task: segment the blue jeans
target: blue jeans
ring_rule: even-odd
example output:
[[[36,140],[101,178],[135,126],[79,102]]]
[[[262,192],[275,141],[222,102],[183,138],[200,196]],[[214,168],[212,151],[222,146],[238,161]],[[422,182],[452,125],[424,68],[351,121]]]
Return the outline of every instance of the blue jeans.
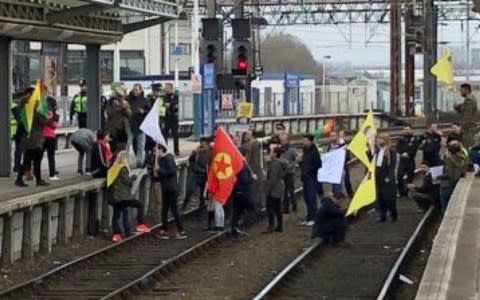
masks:
[[[469,157],[473,164],[475,164],[480,165],[480,151],[478,150],[470,150],[469,155]]]
[[[445,212],[449,202],[451,196],[454,190],[454,187],[442,187],[440,190],[440,200],[441,208],[442,212]]]
[[[136,158],[136,162],[139,166],[143,165],[143,164],[145,160],[145,153],[146,135],[142,132],[141,131],[133,133],[132,140],[133,147]]]
[[[303,188],[304,198],[306,205],[307,210],[306,221],[314,221],[315,219],[315,215],[317,211],[317,190],[318,186],[315,178],[310,178],[308,179],[304,179],[303,182]]]

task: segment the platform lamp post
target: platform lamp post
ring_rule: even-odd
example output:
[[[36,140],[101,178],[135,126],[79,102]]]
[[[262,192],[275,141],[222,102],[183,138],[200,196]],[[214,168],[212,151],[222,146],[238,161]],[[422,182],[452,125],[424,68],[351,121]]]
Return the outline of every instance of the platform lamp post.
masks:
[[[331,59],[331,56],[329,55],[325,56],[323,56],[323,65],[322,70],[323,68],[323,73],[322,86],[323,84],[322,91],[322,103],[323,101],[325,106],[327,104],[326,101],[326,61],[329,59]]]

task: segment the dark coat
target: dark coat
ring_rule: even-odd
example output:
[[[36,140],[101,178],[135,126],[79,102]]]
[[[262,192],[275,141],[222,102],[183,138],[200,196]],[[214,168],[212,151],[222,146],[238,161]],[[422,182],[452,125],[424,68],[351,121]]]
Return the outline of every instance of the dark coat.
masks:
[[[285,188],[283,179],[286,173],[287,169],[287,163],[279,158],[276,158],[268,163],[267,180],[264,186],[265,194],[273,198],[281,199],[284,194],[284,188]]]
[[[311,237],[313,238],[317,237],[324,238],[329,235],[335,233],[335,231],[345,231],[347,223],[344,215],[344,211],[336,204],[332,200],[328,198],[322,199],[322,204],[320,208],[317,212],[314,225],[312,229]]]
[[[251,189],[251,186],[254,181],[254,180],[250,171],[246,165],[245,165],[239,173],[238,172],[237,178],[237,182],[236,182],[233,190],[233,194],[249,194]]]
[[[453,141],[457,141],[463,144],[463,134],[461,133],[457,133],[453,132],[449,134],[447,138],[447,144],[448,144]]]
[[[128,103],[129,103],[132,114],[130,120],[131,127],[133,132],[138,131],[141,124],[150,110],[150,105],[148,100],[144,96],[143,91],[142,94],[138,96],[133,95],[133,93],[130,93],[127,99]]]
[[[396,154],[391,148],[390,151],[390,160],[388,160],[387,155],[387,150],[385,150],[383,161],[381,166],[376,166],[375,175],[377,189],[377,193],[381,192],[384,197],[392,198],[392,199],[396,197],[396,178],[395,174],[396,166],[397,159]],[[375,161],[375,165],[377,165],[377,161]],[[378,156],[379,151],[378,149],[377,154]]]
[[[110,204],[114,204],[120,201],[127,200],[131,200],[133,197],[130,192],[134,182],[136,178],[136,175],[129,176],[129,172],[127,168],[123,167],[119,172],[118,176],[112,184],[111,188],[113,192],[113,196],[110,200]]]
[[[25,149],[27,150],[38,149],[43,148],[44,141],[43,130],[47,124],[48,122],[47,117],[42,114],[38,112],[35,112],[33,118],[33,122],[30,134],[26,140],[25,143]]]
[[[430,167],[441,165],[440,151],[441,149],[441,137],[439,134],[426,132],[420,139],[420,143],[425,143],[421,147],[423,150],[423,162]]]
[[[178,191],[177,167],[175,160],[172,154],[167,154],[158,158],[158,165],[159,169],[154,176],[154,180],[161,183],[163,191],[170,192],[174,192]]]
[[[194,175],[205,176],[207,176],[207,172],[211,158],[212,154],[210,147],[204,148],[199,147],[194,151],[192,153],[189,158],[189,164]]]
[[[301,177],[302,181],[312,180],[316,180],[317,176],[318,169],[320,169],[322,165],[319,152],[315,145],[313,145],[309,148],[303,148],[303,154],[302,161],[300,165],[301,171]]]
[[[419,139],[412,134],[408,135],[404,135],[398,142],[396,146],[396,152],[400,155],[404,154],[402,153],[407,153],[409,157],[407,159],[414,161],[419,145]],[[406,159],[402,157],[401,157],[401,159]]]
[[[421,193],[428,196],[431,200],[433,204],[438,202],[440,197],[439,192],[439,187],[438,185],[434,185],[433,182],[431,174],[426,174],[422,176],[424,177],[423,178],[421,186],[415,187],[415,192]]]
[[[178,97],[176,94],[172,93],[173,94],[166,94],[164,98],[164,104],[166,107],[166,119],[165,117],[166,122],[171,123],[177,123],[179,120],[179,104]]]

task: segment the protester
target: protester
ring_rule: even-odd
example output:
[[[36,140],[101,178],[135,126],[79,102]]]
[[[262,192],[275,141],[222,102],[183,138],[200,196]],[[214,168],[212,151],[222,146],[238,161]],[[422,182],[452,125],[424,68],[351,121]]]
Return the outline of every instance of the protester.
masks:
[[[162,209],[161,213],[162,225],[161,229],[157,235],[158,237],[165,238],[185,239],[186,237],[180,218],[178,211],[178,190],[177,167],[175,159],[171,154],[167,153],[167,148],[163,145],[158,145],[156,150],[157,160],[156,164],[154,167],[153,171],[157,181],[161,184],[161,189]],[[168,214],[171,210],[177,229],[177,231],[171,236],[168,235]],[[157,199],[159,199],[159,189],[155,190]]]
[[[182,210],[185,211],[194,193],[198,191],[200,192],[199,210],[200,214],[205,210],[206,206],[206,202],[203,191],[205,187],[207,180],[208,173],[208,169],[212,154],[208,139],[203,136],[200,140],[200,145],[192,153],[189,158],[189,165],[191,170],[188,182],[188,186],[185,199],[182,204]]]
[[[25,141],[25,152],[23,162],[23,172],[18,172],[17,177],[15,184],[20,187],[27,187],[23,180],[23,173],[28,172],[33,164],[33,169],[37,187],[38,186],[46,186],[50,185],[41,178],[41,163],[43,155],[43,150],[44,140],[43,131],[48,122],[46,116],[39,112],[38,113],[39,102],[36,102],[34,109],[32,126],[29,134]]]
[[[318,237],[322,239],[322,244],[330,246],[349,246],[349,244],[345,242],[345,235],[347,226],[347,222],[345,216],[345,211],[335,202],[335,198],[331,197],[323,197],[321,200],[321,206],[316,214],[314,228],[313,226],[311,238],[316,238]]]
[[[168,141],[169,136],[172,136],[174,143],[174,153],[177,157],[180,155],[179,144],[179,137],[178,133],[179,125],[179,106],[178,96],[174,93],[174,89],[172,83],[167,83],[165,86],[165,93],[164,102],[166,109],[165,123],[164,132],[165,139]]]
[[[55,153],[56,151],[56,128],[58,127],[58,123],[59,117],[55,110],[49,109],[47,117],[47,124],[43,130],[44,142],[42,156],[44,152],[47,152],[48,165],[49,169],[49,181],[56,181],[60,180],[56,173]]]
[[[133,207],[137,209],[137,221],[136,232],[144,233],[150,231],[149,227],[143,221],[144,211],[143,204],[131,194],[131,190],[137,175],[130,175],[130,170],[128,166],[128,153],[124,151],[120,151],[117,156],[116,162],[122,166],[117,177],[112,184],[111,188],[113,192],[113,196],[110,201],[113,206],[112,226],[113,230],[112,242],[119,242],[122,240],[121,231],[119,224],[120,215],[123,214],[123,227],[125,231],[125,236],[128,236],[132,234],[130,228],[128,213],[128,208]]]
[[[441,132],[439,132],[437,128],[437,124],[431,122],[427,122],[427,130],[420,140],[420,147],[423,151],[423,163],[430,167],[441,165],[442,161],[440,157],[441,144],[442,140],[442,136]]]
[[[253,198],[252,200],[254,205],[257,210],[260,210],[263,206],[264,200],[263,202],[262,187],[262,162],[262,147],[260,143],[257,139],[257,132],[253,129],[249,129],[246,133],[244,139],[244,146],[247,150],[245,157],[248,164],[251,170],[259,180],[254,181],[251,187],[251,194]]]
[[[377,138],[377,146],[375,178],[377,194],[377,206],[379,214],[379,222],[385,222],[387,213],[390,213],[390,215],[392,222],[397,221],[398,217],[396,203],[396,196],[397,190],[395,181],[396,155],[392,148],[390,136],[386,133],[382,133]]]
[[[330,139],[329,145],[328,145],[326,150],[327,152],[331,152],[345,147],[345,142],[341,143],[339,140],[338,133],[335,131],[331,131],[329,137],[329,141]],[[332,193],[333,191],[335,197],[338,198],[345,198],[345,196],[343,192],[343,187],[344,179],[342,174],[342,180],[340,184],[332,184]],[[345,166],[342,167],[345,169]],[[345,173],[344,171],[343,174]]]
[[[455,110],[460,114],[460,118],[464,132],[463,141],[466,148],[473,146],[474,142],[474,137],[476,129],[476,125],[475,120],[477,112],[477,101],[475,97],[472,92],[472,88],[470,84],[465,83],[460,86],[460,93],[464,100],[463,104],[459,104],[455,106]]]
[[[281,198],[283,197],[285,188],[283,179],[285,175],[287,168],[286,162],[280,159],[282,152],[282,147],[275,147],[270,153],[270,160],[268,163],[268,167],[267,178],[265,184],[265,190],[268,219],[268,227],[265,233],[278,232],[283,232],[283,220],[281,208]]]
[[[306,204],[307,210],[305,221],[300,224],[303,226],[313,226],[316,212],[317,210],[317,173],[322,164],[321,162],[320,155],[314,143],[313,144],[314,139],[313,135],[308,134],[303,137],[303,149],[302,160],[300,164],[301,170],[301,178],[303,185],[304,200]]]
[[[347,193],[350,198],[353,198],[354,194],[353,189],[351,183],[349,167],[350,155],[349,151],[347,151],[345,160],[344,177],[344,183],[345,189]],[[346,147],[348,143],[346,140],[345,134],[344,130],[340,130],[339,129],[338,134],[339,143],[345,145]]]
[[[144,93],[141,84],[136,83],[138,84],[134,84],[133,88],[129,95],[128,94],[127,101],[131,109],[132,113],[130,120],[130,126],[132,133],[131,140],[136,158],[137,167],[142,167],[144,163],[145,159],[145,153],[146,135],[140,130],[140,126],[145,118],[150,109],[150,105],[148,101],[144,96]]]
[[[282,150],[282,154],[281,158],[287,163],[287,167],[284,178],[285,191],[283,199],[283,213],[288,214],[290,211],[290,205],[293,212],[297,212],[297,204],[295,194],[294,180],[298,154],[294,147],[290,145],[287,133],[285,133],[280,135],[280,142]]]
[[[116,86],[114,91],[115,95],[108,108],[107,109],[107,124],[106,129],[110,132],[112,139],[111,145],[113,153],[118,153],[119,151],[126,150],[128,142],[129,136],[131,134],[130,121],[129,121],[132,114],[129,103],[125,100],[126,94],[125,90],[123,86]]]
[[[86,81],[87,80],[83,79],[79,81],[80,92],[75,95],[72,100],[70,110],[70,122],[73,123],[73,118],[76,114],[77,118],[79,128],[87,128],[87,90]]]
[[[91,172],[90,164],[91,160],[91,153],[92,147],[96,140],[96,136],[92,130],[85,128],[81,128],[76,131],[71,135],[70,140],[71,144],[75,149],[78,153],[77,174],[80,175],[84,175],[84,169],[87,174]],[[83,161],[86,156],[85,162]],[[83,168],[85,164],[85,169]]]
[[[450,143],[447,147],[447,151],[444,162],[443,169],[443,173],[440,178],[441,179],[440,188],[440,202],[442,211],[445,212],[448,205],[449,200],[454,190],[457,183],[460,179],[467,172],[468,164],[466,158],[462,153],[462,149],[460,144],[455,141]]]
[[[396,146],[396,151],[400,157],[397,174],[398,190],[401,197],[407,197],[408,193],[407,189],[407,185],[412,183],[414,178],[415,166],[415,159],[416,155],[419,145],[419,140],[414,136],[413,131],[411,125],[406,125],[402,136],[398,142]]]
[[[22,112],[28,100],[31,96],[35,88],[30,87],[21,93],[20,97],[14,101],[14,105],[11,110],[12,113],[16,121],[17,127],[13,137],[15,146],[14,159],[14,171],[23,175],[24,171],[22,168],[22,159],[24,155],[25,149],[25,142],[28,136],[28,133],[24,125],[22,118]]]
[[[106,178],[108,170],[112,163],[113,154],[110,147],[109,140],[110,142],[110,137],[108,132],[101,130],[97,131],[97,138],[92,148],[91,155],[91,164],[90,169],[94,178]]]
[[[240,233],[239,226],[239,221],[242,215],[244,215],[244,224],[246,228],[249,224],[247,214],[253,214],[255,207],[252,198],[252,185],[257,178],[256,174],[253,174],[250,168],[245,164],[243,168],[238,174],[236,183],[232,192],[232,206],[233,210],[231,224],[231,234],[235,236]],[[240,151],[243,156],[247,155],[248,151],[244,148],[241,148]]]
[[[422,184],[419,186],[415,186],[415,184],[411,183],[408,184],[409,194],[410,198],[416,202],[420,212],[422,213],[426,211],[431,205],[435,205],[436,207],[440,207],[440,189],[438,184],[434,184],[433,179],[428,167],[423,164],[420,169],[418,174],[423,177],[422,180]]]

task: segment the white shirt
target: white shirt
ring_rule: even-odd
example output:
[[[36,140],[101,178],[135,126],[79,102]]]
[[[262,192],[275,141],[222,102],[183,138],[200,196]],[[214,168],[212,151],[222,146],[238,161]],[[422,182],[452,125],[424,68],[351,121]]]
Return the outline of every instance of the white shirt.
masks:
[[[385,153],[385,149],[387,148],[383,147],[381,147],[377,155],[377,159],[376,164],[377,167],[381,167],[382,166]]]

